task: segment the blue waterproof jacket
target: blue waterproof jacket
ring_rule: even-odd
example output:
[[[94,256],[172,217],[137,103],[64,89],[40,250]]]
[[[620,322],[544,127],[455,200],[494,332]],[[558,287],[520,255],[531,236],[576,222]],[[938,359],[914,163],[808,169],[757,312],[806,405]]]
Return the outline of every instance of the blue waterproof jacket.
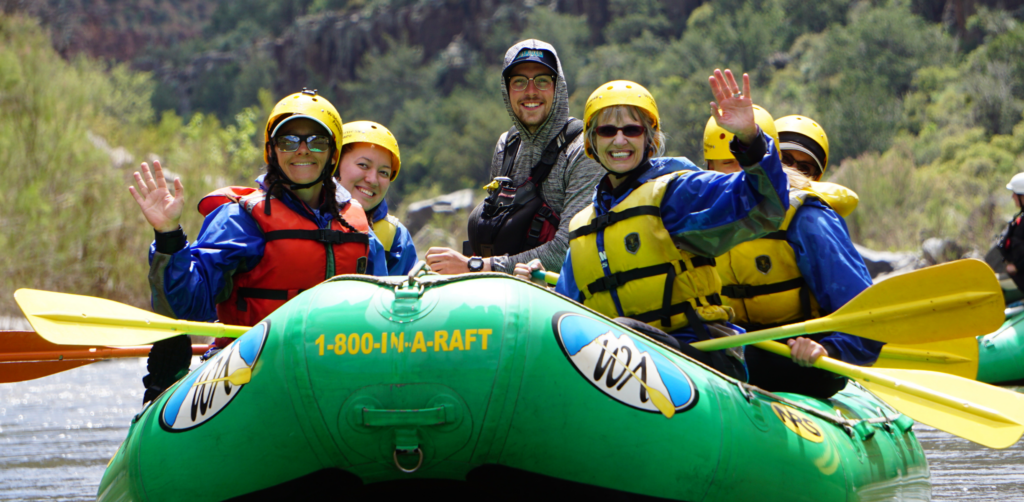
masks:
[[[158,233],[149,253],[150,269],[149,277],[154,311],[160,314],[179,319],[207,322],[217,321],[216,305],[229,297],[232,291],[234,274],[253,269],[263,257],[265,243],[262,233],[255,220],[238,204],[230,203],[219,206],[206,217],[196,240],[189,245],[181,232],[178,239]],[[311,208],[285,190],[281,201],[294,211],[317,223],[319,228],[328,229],[333,216]],[[371,230],[367,274],[378,276],[388,276],[387,264],[382,245]],[[336,194],[339,206],[351,200],[351,194],[338,184]],[[261,190],[265,190],[262,175],[256,180]]]
[[[632,182],[635,187],[649,180],[678,171],[694,171],[680,176],[671,182],[661,202],[662,222],[678,247],[700,256],[717,257],[741,242],[758,238],[776,230],[783,220],[789,205],[788,181],[772,139],[762,132],[758,140],[741,152],[734,141],[733,153],[744,167],[743,171],[731,175],[701,170],[686,158],[652,159],[648,164],[641,164],[637,170],[647,169]],[[610,187],[607,175],[597,186],[593,201],[597,216],[606,214],[630,194],[632,188],[618,193]],[[574,279],[571,251],[569,251],[562,266],[556,292],[580,302],[584,299]],[[689,326],[671,334],[687,344],[698,340]],[[618,311],[614,315],[623,316],[621,305],[613,290],[613,297]],[[605,263],[605,275],[611,275]],[[742,328],[731,326],[741,332]]]
[[[799,270],[819,305],[822,315],[828,315],[841,307],[862,291],[872,285],[872,280],[862,258],[853,246],[845,221],[834,211],[815,199],[809,199],[796,212],[787,231],[787,239],[794,252]],[[828,349],[830,344],[836,351],[835,355],[830,351],[830,355],[851,364],[868,365],[875,363],[884,343],[874,341],[843,333],[836,332],[822,338],[820,342]]]
[[[403,224],[395,218],[396,233],[390,250],[385,251],[387,267],[389,275],[407,275],[416,263],[418,256],[411,234]],[[378,206],[373,210],[369,219],[371,226],[388,216],[388,207],[386,201],[382,200]]]

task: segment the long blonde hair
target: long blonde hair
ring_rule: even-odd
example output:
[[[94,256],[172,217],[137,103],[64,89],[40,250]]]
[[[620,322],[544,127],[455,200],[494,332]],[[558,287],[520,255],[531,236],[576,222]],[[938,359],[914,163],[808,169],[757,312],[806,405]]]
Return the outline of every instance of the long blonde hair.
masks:
[[[811,186],[811,179],[803,173],[795,168],[783,165],[783,169],[789,181],[789,185],[791,189],[800,190]]]

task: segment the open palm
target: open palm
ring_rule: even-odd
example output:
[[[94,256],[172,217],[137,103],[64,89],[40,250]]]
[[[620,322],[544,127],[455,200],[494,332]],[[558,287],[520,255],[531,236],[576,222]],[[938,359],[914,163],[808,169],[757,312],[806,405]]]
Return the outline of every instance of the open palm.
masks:
[[[179,178],[174,179],[175,193],[171,193],[166,183],[160,162],[154,160],[152,173],[146,163],[141,164],[141,174],[135,171],[134,176],[138,188],[129,186],[129,191],[138,204],[148,222],[159,232],[169,232],[177,229],[183,209],[184,201],[182,184]]]
[[[750,95],[750,86],[748,74],[743,74],[743,86],[742,93],[729,68],[722,72],[716,68],[713,75],[709,77],[709,83],[716,101],[710,103],[711,113],[720,127],[738,136],[741,142],[748,144],[754,139],[757,133],[757,127],[754,119],[753,104]]]

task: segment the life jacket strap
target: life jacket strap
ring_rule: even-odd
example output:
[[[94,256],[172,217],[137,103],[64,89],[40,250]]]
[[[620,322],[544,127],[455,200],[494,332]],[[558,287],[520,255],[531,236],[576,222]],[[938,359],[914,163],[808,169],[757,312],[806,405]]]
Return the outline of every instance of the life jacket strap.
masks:
[[[593,218],[589,223],[570,232],[569,236],[570,240],[601,231],[614,224],[634,217],[646,215],[653,216],[661,218],[660,206],[638,206],[626,210],[615,212],[610,212]]]
[[[704,322],[697,314],[695,310],[687,301],[682,304],[683,308],[683,312],[685,315],[691,328],[699,341],[710,340],[710,336],[704,324]],[[663,319],[663,325],[667,325]]]
[[[650,323],[655,321],[664,319],[666,310],[664,308],[635,315],[629,316],[642,322]],[[685,314],[687,309],[694,309],[687,300],[682,302],[671,306],[667,311],[667,316],[670,317],[681,314]],[[697,306],[721,306],[722,302],[719,294],[716,293],[703,297],[706,301],[707,305],[702,304],[699,297],[693,299]]]
[[[286,239],[298,239],[311,240],[328,244],[358,243],[368,245],[369,243],[369,235],[359,232],[345,232],[340,230],[328,229],[307,230],[297,229],[268,231],[263,238],[267,241]]]
[[[676,273],[675,266],[670,262],[615,273],[598,279],[589,284],[587,288],[592,295],[620,287],[631,281],[653,276],[665,274],[669,276],[665,279],[669,285],[673,284]],[[716,262],[714,258],[696,256],[691,259],[694,267],[707,266],[716,267]],[[681,272],[686,271],[687,267],[684,260],[677,260]],[[670,288],[667,293],[671,295]]]
[[[743,299],[748,299],[760,296],[773,294],[800,288],[806,285],[805,279],[801,276],[790,280],[771,284],[761,285],[732,284],[723,286],[721,293],[728,298]]]
[[[304,289],[284,290],[257,288],[240,287],[237,291],[237,299],[236,306],[238,310],[243,312],[247,310],[245,298],[287,301],[304,291]]]

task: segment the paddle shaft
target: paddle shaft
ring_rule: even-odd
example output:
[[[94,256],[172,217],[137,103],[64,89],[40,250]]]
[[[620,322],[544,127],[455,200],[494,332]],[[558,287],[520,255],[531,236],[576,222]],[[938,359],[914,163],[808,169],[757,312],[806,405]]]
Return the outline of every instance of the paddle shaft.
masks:
[[[236,338],[252,328],[250,327],[226,325],[222,324],[177,320],[142,319],[117,318],[62,312],[45,312],[33,314],[34,316],[52,321],[71,323],[82,323],[96,325],[108,325],[114,327],[125,327],[147,329],[158,331],[169,331],[192,335]]]
[[[970,362],[972,360],[957,354],[943,351],[916,349],[908,347],[899,346],[886,346],[886,350],[881,353],[879,357],[885,359],[926,362],[937,364],[958,364]]]
[[[801,322],[739,335],[696,342],[690,345],[703,351],[712,351],[805,334],[839,331],[878,341],[887,342],[883,322],[890,320],[930,314],[937,311],[973,302],[980,302],[993,294],[980,292],[969,292],[949,295],[876,308],[845,313],[840,310],[828,316]]]
[[[531,272],[531,276],[535,279],[544,281],[550,285],[556,285],[560,276],[559,273],[540,270],[536,270]]]
[[[990,408],[972,403],[913,383],[893,378],[886,375],[830,358],[826,356],[822,356],[815,362],[814,367],[828,371],[857,380],[865,381],[890,388],[916,397],[937,403],[952,409],[959,410],[996,422],[1011,424],[1017,424],[1013,420]],[[753,344],[759,348],[789,358],[791,354],[790,348],[782,343],[768,341]],[[897,407],[896,403],[888,403]]]
[[[50,361],[77,360],[97,360],[132,357],[147,357],[153,346],[139,346],[117,348],[105,347],[81,349],[0,353],[0,363]],[[209,345],[192,345],[192,355],[201,355],[209,349]]]

